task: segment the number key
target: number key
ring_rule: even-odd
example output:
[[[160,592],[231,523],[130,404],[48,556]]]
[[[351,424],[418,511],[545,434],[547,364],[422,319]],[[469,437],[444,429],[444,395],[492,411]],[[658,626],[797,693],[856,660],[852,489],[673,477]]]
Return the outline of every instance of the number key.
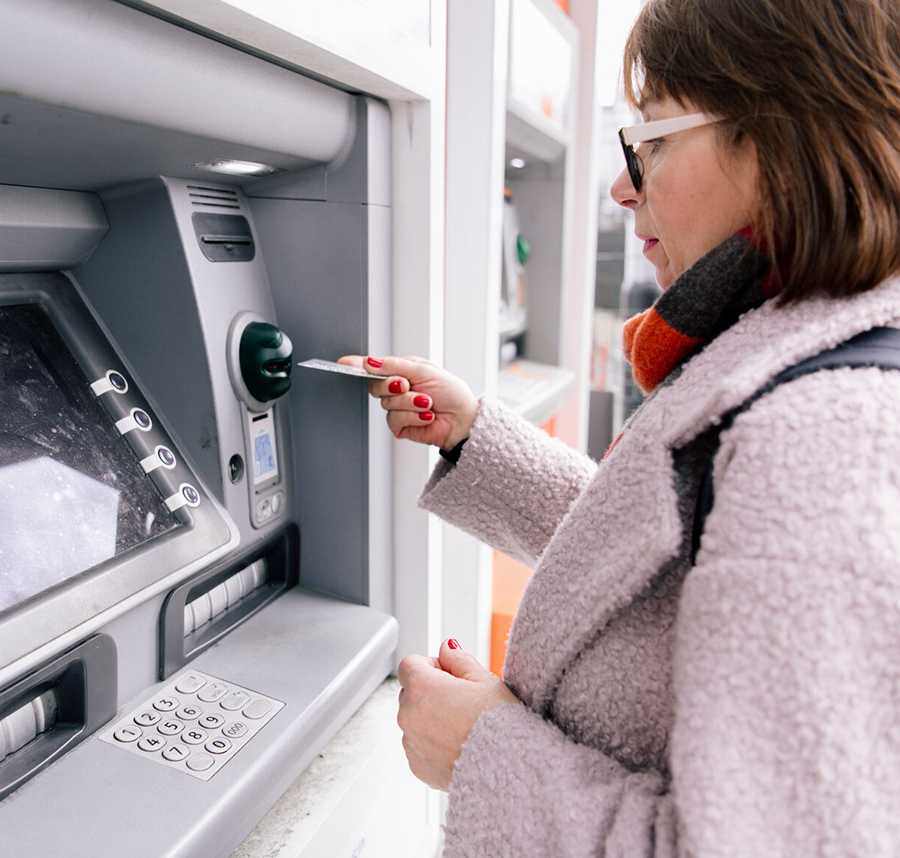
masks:
[[[225,717],[218,713],[208,713],[201,718],[198,723],[202,727],[209,730],[214,730],[222,726],[225,722]]]
[[[168,712],[178,708],[179,703],[177,699],[170,697],[163,697],[153,703],[153,707],[160,712]]]
[[[173,719],[169,719],[160,724],[157,729],[160,734],[167,736],[173,736],[179,734],[184,728],[185,724],[181,721]]]
[[[191,745],[199,745],[208,739],[208,733],[204,730],[196,728],[192,728],[187,730],[182,734],[181,738],[184,743]]]
[[[196,719],[202,714],[202,710],[198,707],[189,704],[181,707],[175,714],[179,718],[184,721],[188,721]]]
[[[161,715],[154,711],[147,710],[136,715],[133,720],[138,726],[145,727],[150,727],[158,723],[161,719]]]
[[[216,754],[223,754],[232,748],[232,743],[229,739],[220,737],[212,740],[205,744],[205,749],[211,753]]]

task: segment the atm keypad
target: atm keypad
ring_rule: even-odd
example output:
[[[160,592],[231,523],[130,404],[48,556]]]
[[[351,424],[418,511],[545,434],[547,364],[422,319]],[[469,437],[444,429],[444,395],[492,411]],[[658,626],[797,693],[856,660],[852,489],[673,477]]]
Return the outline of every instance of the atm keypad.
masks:
[[[100,739],[139,756],[176,769],[201,780],[208,781],[232,758],[284,707],[284,703],[253,691],[197,671],[189,670],[175,678],[153,696],[101,733]]]

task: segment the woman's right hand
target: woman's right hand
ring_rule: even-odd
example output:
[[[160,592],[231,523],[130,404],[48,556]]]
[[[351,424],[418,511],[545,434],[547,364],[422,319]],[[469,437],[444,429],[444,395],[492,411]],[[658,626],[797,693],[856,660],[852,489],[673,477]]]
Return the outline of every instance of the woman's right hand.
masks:
[[[380,400],[382,406],[387,412],[387,423],[395,437],[450,449],[469,436],[478,408],[478,402],[468,385],[459,378],[423,358],[413,357],[402,358],[349,355],[339,358],[339,363],[355,366],[377,375],[389,375],[387,379],[372,380],[369,384],[370,395]]]

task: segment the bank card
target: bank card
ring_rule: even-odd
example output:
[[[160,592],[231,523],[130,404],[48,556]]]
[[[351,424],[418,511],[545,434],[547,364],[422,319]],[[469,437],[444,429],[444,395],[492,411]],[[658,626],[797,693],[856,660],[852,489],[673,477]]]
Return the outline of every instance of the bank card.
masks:
[[[383,380],[391,377],[389,376],[370,373],[365,370],[360,368],[322,359],[312,359],[301,362],[297,365],[306,368],[352,376],[362,378],[369,380]]]

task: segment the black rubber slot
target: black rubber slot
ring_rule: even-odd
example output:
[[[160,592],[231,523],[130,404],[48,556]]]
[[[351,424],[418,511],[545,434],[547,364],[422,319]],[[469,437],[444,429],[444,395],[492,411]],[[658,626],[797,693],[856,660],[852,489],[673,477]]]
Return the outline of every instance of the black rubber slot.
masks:
[[[182,584],[167,596],[160,615],[159,679],[165,680],[192,659],[211,646],[274,599],[297,584],[299,579],[300,537],[296,525],[290,525],[274,537]],[[267,579],[264,585],[188,636],[184,634],[184,609],[186,604],[208,592],[258,559],[265,559],[267,564]]]
[[[48,765],[72,749],[115,715],[117,703],[117,650],[112,637],[99,633],[0,692],[0,720],[51,689],[57,697],[57,717],[54,726],[0,763],[0,799],[11,793]]]

